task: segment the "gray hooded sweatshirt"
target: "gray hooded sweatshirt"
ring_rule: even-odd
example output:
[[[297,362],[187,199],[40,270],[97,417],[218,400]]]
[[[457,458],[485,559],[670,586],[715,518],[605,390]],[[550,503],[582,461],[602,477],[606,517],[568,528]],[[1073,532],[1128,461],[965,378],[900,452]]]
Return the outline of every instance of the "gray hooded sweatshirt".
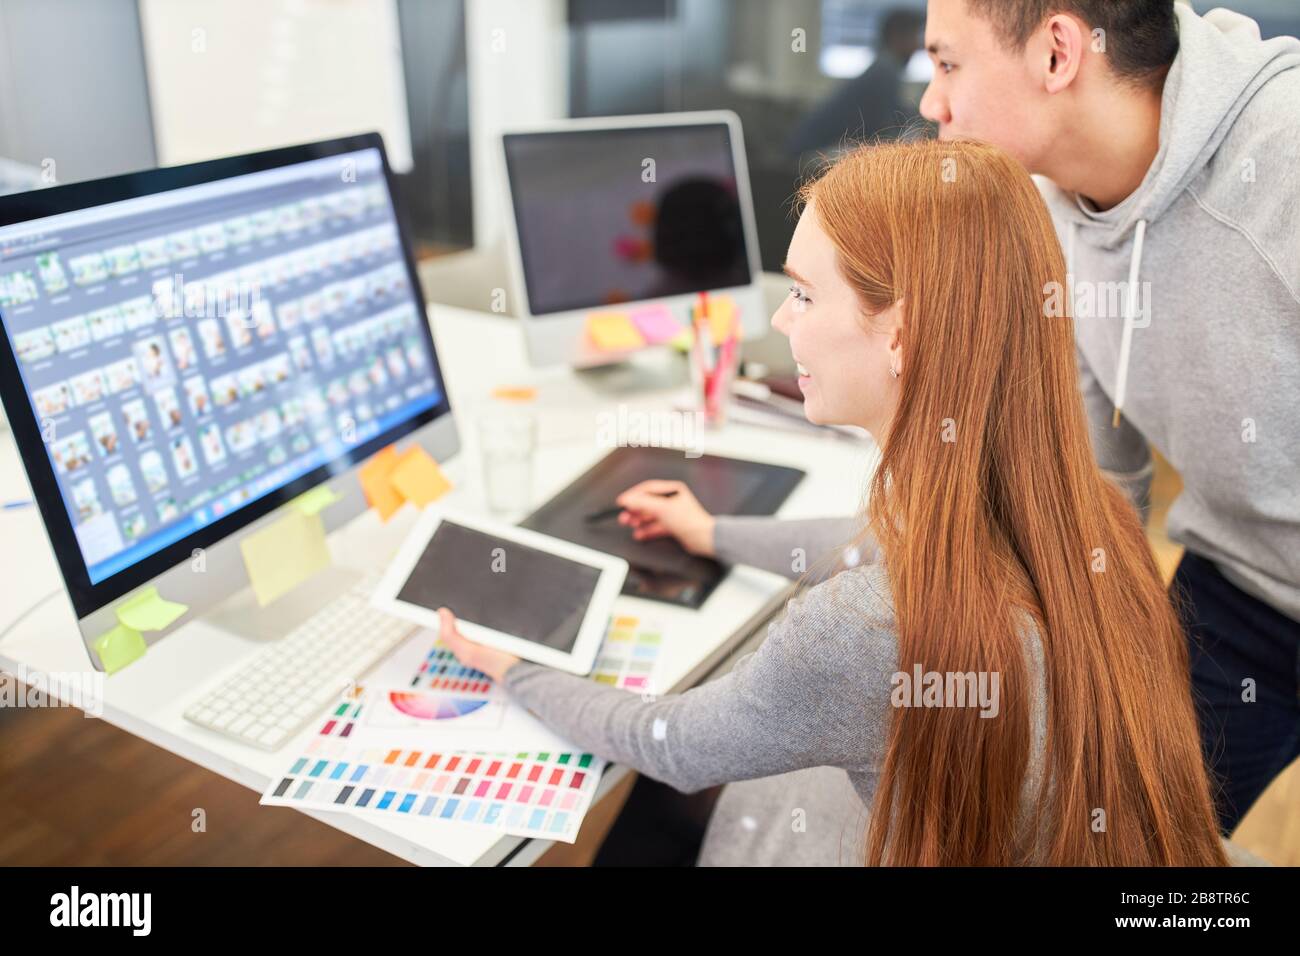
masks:
[[[1152,470],[1149,442],[1179,471],[1185,487],[1168,514],[1169,537],[1212,562],[1239,588],[1300,621],[1300,41],[1288,37],[1262,42],[1253,20],[1218,9],[1201,18],[1181,3],[1177,8],[1180,48],[1163,88],[1158,154],[1138,189],[1119,205],[1100,213],[1087,200],[1039,180],[1070,264],[1081,381],[1098,461],[1145,506]]]

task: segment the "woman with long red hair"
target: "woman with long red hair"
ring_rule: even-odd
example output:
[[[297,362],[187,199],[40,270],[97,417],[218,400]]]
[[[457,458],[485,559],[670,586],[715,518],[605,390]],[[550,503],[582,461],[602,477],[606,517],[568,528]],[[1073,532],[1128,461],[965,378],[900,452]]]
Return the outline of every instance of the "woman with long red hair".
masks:
[[[864,513],[856,519],[806,522],[708,515],[683,484],[650,481],[624,492],[620,519],[639,538],[674,535],[688,551],[792,573],[797,553],[824,559],[756,652],[715,683],[651,702],[473,644],[458,633],[451,612],[443,609],[443,636],[463,662],[488,672],[551,727],[574,743],[685,791],[741,780],[723,792],[706,840],[703,862],[848,862],[913,865],[1219,865],[1225,863],[1196,729],[1184,639],[1134,510],[1095,465],[1079,391],[1071,324],[1047,300],[1065,288],[1065,264],[1047,210],[1026,172],[996,148],[970,143],[923,142],[862,148],[846,154],[800,193],[803,209],[786,261],[794,286],[772,322],[790,340],[810,421],[859,425],[872,433],[881,453]],[[868,818],[861,841],[845,854],[839,840],[851,819],[790,821],[801,807],[832,815],[854,810],[825,799],[831,770],[845,770]]]

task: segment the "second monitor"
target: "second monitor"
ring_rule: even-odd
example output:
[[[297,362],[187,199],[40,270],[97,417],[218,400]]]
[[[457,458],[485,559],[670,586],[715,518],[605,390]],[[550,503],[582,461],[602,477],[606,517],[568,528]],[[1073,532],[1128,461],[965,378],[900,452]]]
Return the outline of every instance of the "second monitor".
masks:
[[[736,315],[742,337],[760,337],[768,326],[759,285],[760,263],[740,122],[732,112],[711,112],[569,120],[502,135],[507,184],[511,205],[510,256],[530,358],[535,365],[562,364],[584,367],[615,362],[642,348],[662,344],[689,329],[690,310],[700,292],[710,293],[715,318]]]

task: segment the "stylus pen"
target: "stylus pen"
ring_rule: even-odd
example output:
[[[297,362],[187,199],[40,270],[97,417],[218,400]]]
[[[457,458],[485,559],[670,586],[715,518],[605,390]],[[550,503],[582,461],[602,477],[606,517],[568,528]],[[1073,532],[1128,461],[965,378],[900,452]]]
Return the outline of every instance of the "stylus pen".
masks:
[[[16,510],[32,506],[34,502],[30,500],[16,500],[16,501],[3,502],[2,509],[5,510]]]
[[[615,505],[615,506],[591,513],[585,516],[585,522],[592,523],[607,520],[618,515],[618,514],[625,509],[621,506]],[[659,495],[666,498],[676,496],[677,490],[672,490]]]

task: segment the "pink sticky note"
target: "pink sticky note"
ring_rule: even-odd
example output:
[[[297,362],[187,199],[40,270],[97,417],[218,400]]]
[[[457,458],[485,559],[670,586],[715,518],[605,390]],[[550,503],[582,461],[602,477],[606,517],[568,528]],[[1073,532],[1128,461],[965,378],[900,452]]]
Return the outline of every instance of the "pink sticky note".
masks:
[[[684,330],[682,326],[667,307],[662,305],[646,306],[632,313],[631,317],[634,324],[642,334],[648,344],[656,344],[669,340]]]

